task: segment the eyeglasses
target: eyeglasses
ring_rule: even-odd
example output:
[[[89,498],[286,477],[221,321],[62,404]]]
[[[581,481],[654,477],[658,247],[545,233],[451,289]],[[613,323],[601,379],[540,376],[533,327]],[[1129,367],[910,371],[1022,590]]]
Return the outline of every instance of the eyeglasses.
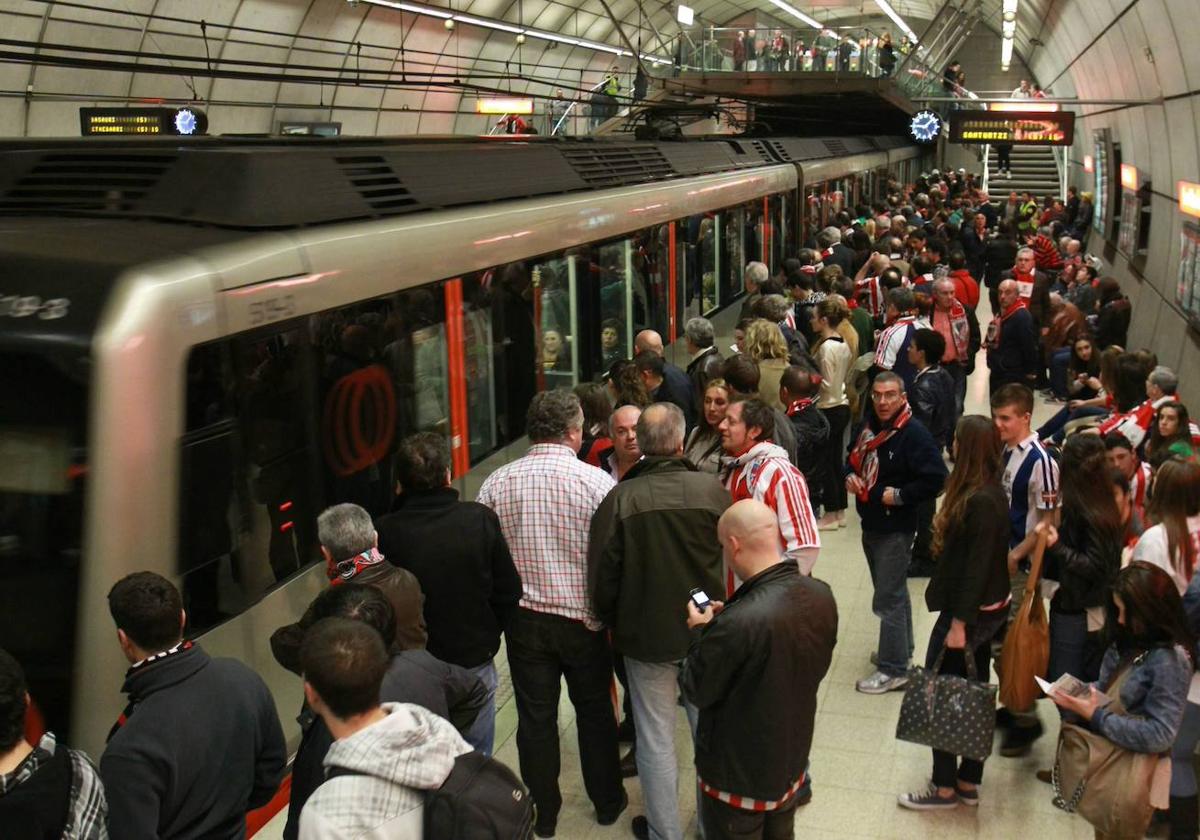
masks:
[[[871,392],[872,399],[877,401],[892,400],[900,399],[903,395],[899,392]]]

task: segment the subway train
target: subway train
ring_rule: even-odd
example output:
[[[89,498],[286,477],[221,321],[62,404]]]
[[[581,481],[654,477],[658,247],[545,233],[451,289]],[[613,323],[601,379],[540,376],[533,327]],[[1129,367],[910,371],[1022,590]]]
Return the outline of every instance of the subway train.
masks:
[[[189,633],[213,654],[240,658],[265,677],[293,743],[301,687],[272,658],[267,641],[275,628],[293,621],[327,581],[316,542],[315,515],[329,504],[349,500],[382,514],[395,496],[390,456],[404,434],[433,429],[450,439],[455,480],[468,494],[495,465],[520,452],[526,406],[537,390],[596,380],[614,359],[631,356],[635,332],[649,326],[674,342],[690,315],[715,313],[740,296],[742,266],[752,258],[777,267],[840,209],[882,197],[888,177],[911,182],[927,153],[899,138],[726,138],[669,142],[423,137],[407,139],[192,138],[0,141],[0,640],[27,668],[39,722],[97,757],[120,708],[124,663],[105,599],[114,581],[133,570],[152,569],[176,581],[184,594]]]

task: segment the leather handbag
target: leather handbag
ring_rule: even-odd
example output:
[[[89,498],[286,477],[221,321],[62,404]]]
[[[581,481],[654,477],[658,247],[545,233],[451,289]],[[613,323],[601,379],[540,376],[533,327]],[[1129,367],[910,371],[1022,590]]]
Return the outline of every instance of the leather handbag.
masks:
[[[989,757],[992,750],[995,721],[996,686],[978,681],[974,657],[969,649],[963,650],[968,677],[939,673],[946,651],[943,646],[932,669],[911,668],[895,734],[897,738],[931,747],[938,750],[982,761]]]
[[[1033,677],[1045,675],[1049,660],[1049,631],[1047,614],[1038,588],[1048,534],[1044,530],[1038,537],[1020,607],[1005,636],[997,669],[1001,705],[1018,712],[1031,709],[1040,695],[1040,689]]]
[[[1103,836],[1113,838],[1140,838],[1144,836],[1153,812],[1151,793],[1159,763],[1165,758],[1159,754],[1133,752],[1118,746],[1105,737],[1080,726],[1064,722],[1061,727],[1052,777],[1054,805],[1070,813],[1079,813]],[[1120,688],[1132,668],[1128,668],[1107,692],[1114,699],[1107,708],[1113,714],[1126,714],[1120,699]]]

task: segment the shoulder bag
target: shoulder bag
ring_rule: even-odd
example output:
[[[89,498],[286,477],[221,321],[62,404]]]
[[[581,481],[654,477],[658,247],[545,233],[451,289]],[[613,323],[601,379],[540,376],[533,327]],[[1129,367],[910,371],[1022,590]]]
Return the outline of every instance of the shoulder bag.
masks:
[[[1000,701],[1008,709],[1021,712],[1032,708],[1041,694],[1034,677],[1045,675],[1049,660],[1049,629],[1045,607],[1038,588],[1046,545],[1047,535],[1044,530],[1038,537],[1020,608],[1011,623],[1005,637],[997,669]]]
[[[1152,793],[1160,763],[1170,761],[1167,757],[1154,753],[1138,753],[1120,747],[1107,738],[1084,727],[1064,722],[1061,728],[1052,776],[1054,794],[1053,805],[1068,812],[1081,814],[1099,833],[1112,838],[1140,838],[1144,836],[1153,812]],[[1120,698],[1121,686],[1140,658],[1132,663],[1105,692],[1113,699],[1107,708],[1113,714],[1126,714]]]
[[[909,671],[909,679],[902,703],[896,734],[897,738],[931,747],[935,749],[982,761],[991,755],[994,734],[996,686],[978,680],[974,658],[969,648],[963,650],[968,677],[939,673],[946,651],[944,646],[932,669],[914,668]]]

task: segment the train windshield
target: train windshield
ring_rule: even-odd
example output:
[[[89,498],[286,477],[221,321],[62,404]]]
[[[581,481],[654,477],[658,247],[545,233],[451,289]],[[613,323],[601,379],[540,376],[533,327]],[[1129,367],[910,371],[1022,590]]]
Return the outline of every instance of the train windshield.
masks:
[[[70,358],[0,351],[0,645],[16,657],[25,671],[37,709],[46,726],[65,738],[69,719],[70,677],[72,672],[83,527],[83,500],[86,472],[87,367],[77,355]]]

